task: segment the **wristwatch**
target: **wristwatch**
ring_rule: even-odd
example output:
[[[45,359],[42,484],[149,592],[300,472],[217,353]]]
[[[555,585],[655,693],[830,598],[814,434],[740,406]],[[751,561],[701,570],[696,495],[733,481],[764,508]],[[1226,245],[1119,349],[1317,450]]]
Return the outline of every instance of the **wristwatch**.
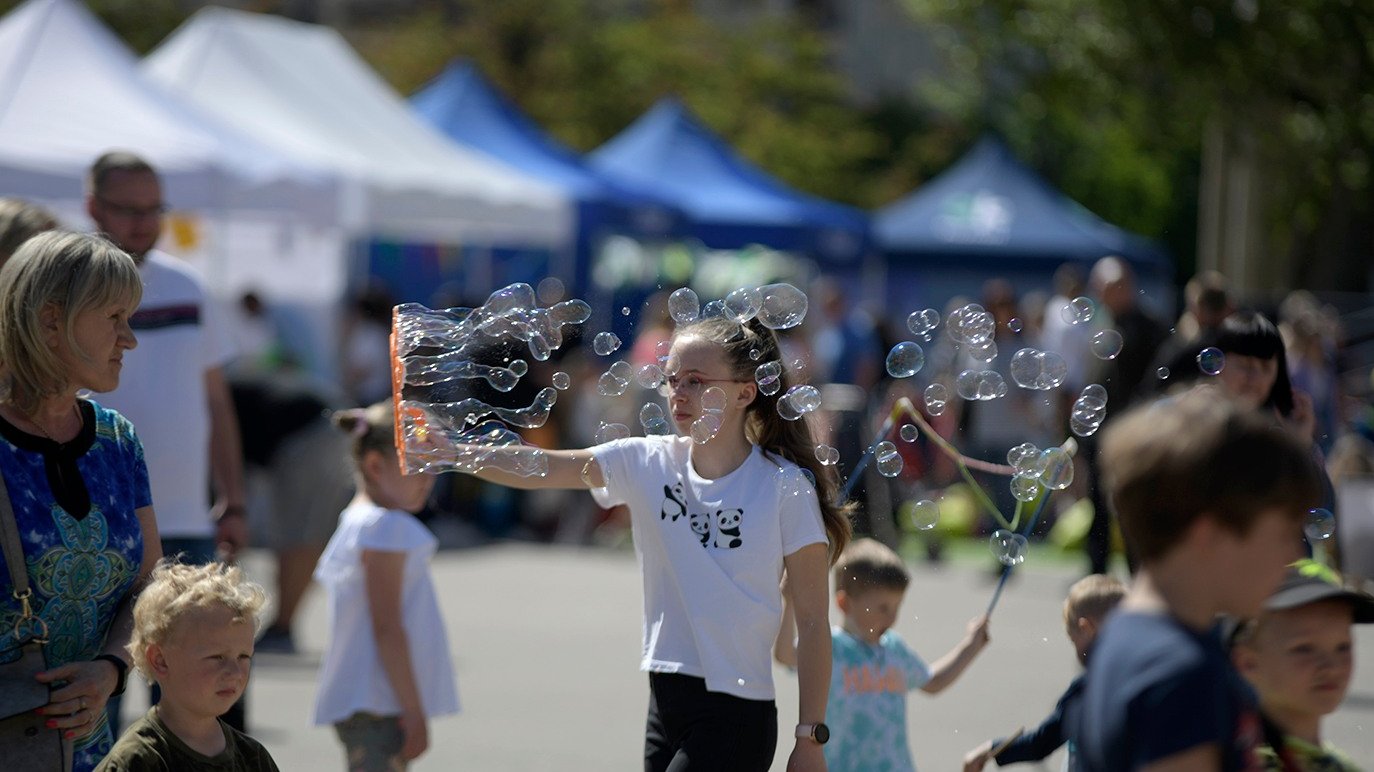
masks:
[[[827,725],[823,723],[816,723],[812,724],[799,724],[796,728],[795,737],[801,739],[810,739],[818,744],[823,745],[830,739],[830,731]]]

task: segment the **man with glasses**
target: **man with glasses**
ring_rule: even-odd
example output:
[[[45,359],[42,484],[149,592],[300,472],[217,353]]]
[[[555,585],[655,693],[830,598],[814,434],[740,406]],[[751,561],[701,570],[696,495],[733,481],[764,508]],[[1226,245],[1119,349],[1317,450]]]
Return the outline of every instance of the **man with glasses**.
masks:
[[[242,455],[233,404],[223,369],[233,354],[227,331],[220,324],[199,275],[182,261],[153,248],[161,235],[165,207],[160,179],[152,166],[135,154],[115,150],[99,157],[88,174],[86,208],[99,230],[136,260],[145,285],[142,302],[130,321],[139,346],[125,355],[119,388],[100,397],[101,403],[120,412],[133,423],[143,444],[164,556],[181,555],[184,562],[199,564],[213,561],[219,548],[230,561],[246,544]],[[242,700],[224,719],[243,730]],[[118,728],[118,703],[111,701],[111,722]],[[216,495],[212,507],[208,497],[212,484]]]

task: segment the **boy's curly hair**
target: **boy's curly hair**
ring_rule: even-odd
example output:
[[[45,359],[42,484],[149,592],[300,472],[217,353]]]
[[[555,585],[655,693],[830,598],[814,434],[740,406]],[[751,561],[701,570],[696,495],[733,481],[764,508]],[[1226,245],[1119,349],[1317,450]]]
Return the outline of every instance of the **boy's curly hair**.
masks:
[[[239,567],[217,562],[201,565],[187,565],[165,556],[156,566],[134,607],[134,630],[127,648],[135,668],[150,682],[155,680],[146,656],[148,644],[164,644],[174,633],[177,623],[187,612],[222,605],[233,613],[235,622],[248,622],[257,628],[259,614],[266,602],[266,593],[260,585],[246,579]]]

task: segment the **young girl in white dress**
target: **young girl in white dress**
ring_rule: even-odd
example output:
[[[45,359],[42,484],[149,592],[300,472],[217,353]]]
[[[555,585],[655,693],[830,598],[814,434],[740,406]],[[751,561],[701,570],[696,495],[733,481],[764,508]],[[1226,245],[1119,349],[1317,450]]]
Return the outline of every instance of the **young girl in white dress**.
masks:
[[[826,571],[849,537],[847,513],[835,503],[838,480],[833,467],[820,465],[806,420],[784,421],[776,407],[788,384],[773,395],[762,394],[753,376],[759,363],[781,360],[776,334],[754,319],[744,325],[716,316],[677,329],[666,364],[668,408],[678,434],[627,438],[583,450],[547,450],[548,474],[526,477],[488,466],[475,474],[484,479],[518,488],[591,488],[602,502],[625,503],[631,511],[634,542],[642,573],[644,601],[642,669],[649,672],[650,697],[645,746],[645,772],[702,770],[751,772],[769,769],[779,737],[770,656],[782,613],[780,582],[785,570],[797,611],[799,704],[795,744],[789,758],[788,770],[823,770],[824,715],[830,681],[831,660]],[[708,390],[721,427],[710,440],[697,444],[689,435],[694,422],[706,415],[701,399]],[[505,447],[484,453],[530,453]]]
[[[397,458],[392,405],[388,400],[365,409],[335,413],[335,424],[353,436],[353,456],[357,469],[358,493],[340,517],[339,525],[318,563],[314,576],[327,590],[330,615],[330,637],[321,666],[314,716],[315,725],[333,725],[344,747],[349,772],[397,771],[426,751],[429,743],[428,719],[458,712],[459,705],[448,643],[429,568],[438,540],[412,514],[423,507],[435,482],[432,474],[403,475]]]

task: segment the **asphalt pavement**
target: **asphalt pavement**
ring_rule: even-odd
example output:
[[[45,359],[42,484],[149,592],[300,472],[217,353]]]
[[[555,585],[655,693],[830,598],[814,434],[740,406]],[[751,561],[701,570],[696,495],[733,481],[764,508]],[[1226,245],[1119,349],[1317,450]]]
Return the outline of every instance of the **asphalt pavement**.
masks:
[[[411,769],[507,772],[640,770],[647,677],[638,671],[641,596],[634,556],[628,549],[585,548],[526,544],[508,544],[439,552],[433,567],[450,638],[463,713],[431,722],[431,749]],[[959,771],[963,754],[986,738],[1038,724],[1079,667],[1063,631],[1060,608],[1066,589],[1077,576],[1070,566],[1024,564],[1000,600],[991,625],[992,642],[960,681],[938,696],[910,695],[908,721],[916,763],[923,772]],[[249,699],[250,732],[265,744],[283,770],[335,770],[343,768],[342,750],[330,728],[309,725],[317,671],[328,628],[323,600],[317,589],[306,599],[298,622],[299,655],[261,654],[256,658]],[[963,561],[952,564],[912,564],[913,580],[896,629],[930,662],[959,641],[969,620],[987,607],[995,582],[991,567]],[[1327,737],[1363,763],[1374,761],[1374,630],[1357,630],[1357,671],[1345,706],[1327,721]],[[796,721],[796,683],[792,673],[775,668],[781,737],[788,738]],[[251,573],[266,584],[271,576],[266,554],[254,552],[246,562]],[[775,769],[783,770],[791,741],[780,742]],[[1060,769],[1058,753],[1043,768]],[[130,698],[132,710],[143,697]]]

